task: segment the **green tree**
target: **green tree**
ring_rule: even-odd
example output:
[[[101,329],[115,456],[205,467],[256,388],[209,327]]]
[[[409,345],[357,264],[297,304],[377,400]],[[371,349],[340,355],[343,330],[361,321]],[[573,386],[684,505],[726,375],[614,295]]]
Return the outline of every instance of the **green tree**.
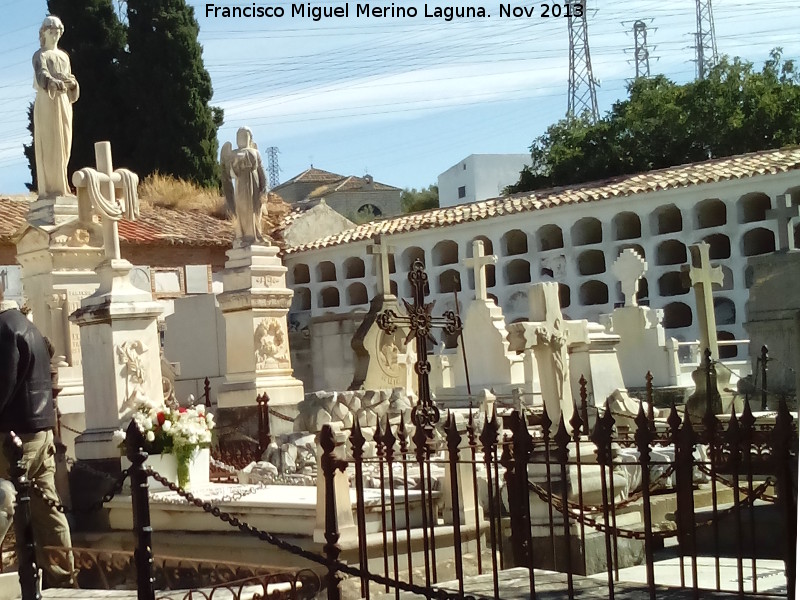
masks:
[[[679,85],[662,75],[633,82],[629,87],[629,98],[615,103],[607,115],[595,124],[584,117],[573,120],[563,120],[550,126],[531,146],[532,164],[521,172],[519,182],[505,189],[507,193],[523,192],[543,187],[573,184],[704,160],[800,143],[800,75],[791,60],[782,60],[781,49],[774,49],[760,71],[754,69],[753,64],[739,59],[722,59],[709,73],[706,79]]]
[[[401,205],[403,212],[408,213],[416,212],[439,207],[439,197],[438,186],[432,184],[425,189],[418,190],[415,188],[405,188],[401,194]]]
[[[158,171],[208,187],[218,185],[217,142],[216,130],[222,121],[222,111],[209,106],[212,90],[210,77],[203,64],[202,48],[198,40],[199,27],[192,8],[183,0],[127,0],[128,31],[128,53],[126,63],[127,94],[133,106],[127,118],[129,139],[134,143],[131,168],[143,176]]]

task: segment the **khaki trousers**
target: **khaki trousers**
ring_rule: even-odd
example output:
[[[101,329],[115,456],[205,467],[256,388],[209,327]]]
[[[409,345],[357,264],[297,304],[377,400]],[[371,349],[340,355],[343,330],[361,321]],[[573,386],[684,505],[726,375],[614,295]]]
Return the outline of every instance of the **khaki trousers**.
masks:
[[[54,546],[71,548],[71,537],[68,523],[64,514],[48,506],[37,492],[32,491],[30,503],[37,561],[45,576],[45,585],[55,587],[71,587],[74,579],[74,560],[71,552],[43,552],[43,546]],[[55,487],[55,448],[52,430],[18,435],[23,442],[23,461],[27,476],[46,497],[55,501],[59,500]],[[0,477],[10,480],[9,463],[2,448],[8,435],[0,432]]]

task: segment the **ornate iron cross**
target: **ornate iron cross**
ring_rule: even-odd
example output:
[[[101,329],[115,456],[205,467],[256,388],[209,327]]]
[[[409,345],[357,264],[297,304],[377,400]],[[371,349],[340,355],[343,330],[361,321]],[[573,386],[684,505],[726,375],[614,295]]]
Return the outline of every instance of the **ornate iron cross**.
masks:
[[[413,338],[416,342],[417,359],[415,369],[418,377],[419,403],[412,409],[411,418],[416,425],[430,431],[439,419],[439,409],[432,403],[429,381],[431,366],[428,360],[428,342],[432,346],[437,343],[430,331],[434,328],[442,328],[449,336],[458,333],[462,327],[461,320],[453,310],[447,311],[440,317],[431,316],[435,301],[426,303],[425,298],[428,285],[428,277],[421,259],[415,259],[408,276],[413,292],[413,305],[403,298],[406,313],[403,317],[389,309],[378,315],[376,322],[379,328],[389,334],[393,334],[399,324],[408,327],[409,332],[406,338],[406,344]]]

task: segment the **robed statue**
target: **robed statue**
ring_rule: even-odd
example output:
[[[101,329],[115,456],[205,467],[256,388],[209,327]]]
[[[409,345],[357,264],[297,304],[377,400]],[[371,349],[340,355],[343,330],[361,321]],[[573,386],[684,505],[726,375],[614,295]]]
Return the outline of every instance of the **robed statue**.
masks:
[[[72,145],[72,103],[76,102],[80,92],[78,82],[72,74],[68,55],[56,46],[64,31],[62,21],[56,16],[46,16],[39,31],[40,49],[33,54],[34,86],[36,93],[33,115],[34,127],[34,149],[36,161],[36,173],[39,198],[70,195],[67,171]]]
[[[266,192],[266,177],[261,158],[249,128],[241,127],[237,132],[237,149],[233,150],[231,142],[227,142],[223,145],[220,158],[223,190],[229,214],[235,215],[234,224],[235,236],[234,247],[246,246],[264,241],[261,224],[262,198]]]

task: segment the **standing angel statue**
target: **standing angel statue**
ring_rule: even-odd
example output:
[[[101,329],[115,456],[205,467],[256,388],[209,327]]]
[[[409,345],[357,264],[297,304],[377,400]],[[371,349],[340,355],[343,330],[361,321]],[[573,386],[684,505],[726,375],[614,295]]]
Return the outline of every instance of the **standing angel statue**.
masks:
[[[245,126],[238,129],[236,138],[238,147],[235,151],[229,141],[222,146],[220,158],[223,190],[226,200],[228,212],[235,215],[235,234],[234,247],[241,247],[264,241],[261,225],[262,197],[266,192],[266,177],[261,158],[256,145],[252,138],[252,131]]]
[[[32,59],[34,72],[34,88],[36,92],[34,107],[34,147],[39,198],[70,195],[67,171],[72,142],[72,103],[76,102],[80,93],[78,82],[72,74],[68,55],[56,46],[64,31],[64,26],[58,17],[46,16],[39,31],[40,49],[35,52]]]

